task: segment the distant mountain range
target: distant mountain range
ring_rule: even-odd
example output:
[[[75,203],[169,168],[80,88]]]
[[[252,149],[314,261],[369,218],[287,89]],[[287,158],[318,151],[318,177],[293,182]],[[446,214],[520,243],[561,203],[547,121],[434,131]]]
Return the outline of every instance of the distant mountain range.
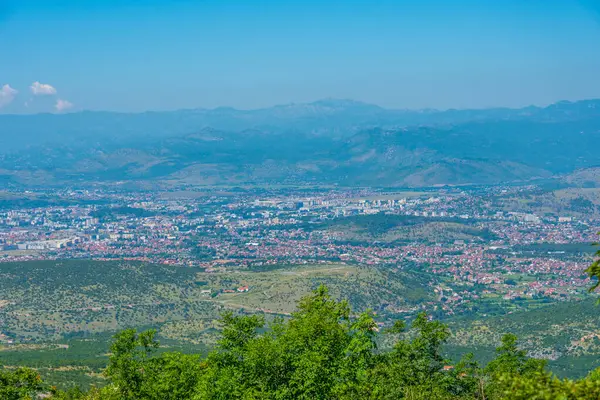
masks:
[[[316,184],[408,186],[425,186],[449,184],[488,184],[546,178],[600,165],[600,153],[596,147],[600,137],[600,100],[556,103],[548,107],[530,107],[518,109],[446,110],[391,110],[355,101],[330,99],[307,104],[294,104],[248,111],[225,108],[132,114],[104,112],[84,112],[68,114],[0,115],[0,185],[55,185],[121,181],[208,185],[269,184]]]

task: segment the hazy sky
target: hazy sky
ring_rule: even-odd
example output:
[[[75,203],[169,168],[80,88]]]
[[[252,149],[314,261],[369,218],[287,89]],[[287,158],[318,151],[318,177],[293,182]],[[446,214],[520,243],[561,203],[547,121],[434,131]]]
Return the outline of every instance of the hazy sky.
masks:
[[[173,0],[135,1],[119,0],[0,0],[0,112],[12,112],[86,109],[132,111],[225,106],[255,108],[290,102],[304,102],[329,97],[355,99],[395,108],[460,108],[546,104],[563,99],[600,98],[600,0],[443,0],[343,1]]]

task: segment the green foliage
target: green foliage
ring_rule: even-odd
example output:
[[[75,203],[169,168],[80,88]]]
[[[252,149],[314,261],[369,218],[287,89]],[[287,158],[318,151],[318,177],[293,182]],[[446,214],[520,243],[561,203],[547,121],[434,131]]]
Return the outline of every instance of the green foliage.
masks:
[[[86,394],[82,390],[77,387],[73,387],[65,391],[61,391],[51,387],[50,391],[52,394],[52,399],[57,400],[78,400],[86,398]],[[95,391],[91,390],[90,395]]]
[[[499,396],[505,389],[507,382],[511,382],[516,379],[525,379],[539,375],[540,373],[547,374],[544,370],[546,364],[545,360],[540,360],[528,358],[524,350],[519,350],[517,346],[517,337],[512,334],[507,334],[502,337],[502,343],[496,350],[496,358],[489,362],[485,369],[485,371],[491,380],[488,388],[488,392]]]
[[[567,379],[561,380],[549,373],[544,371],[538,371],[530,375],[524,376],[518,376],[506,375],[501,377],[500,382],[503,388],[503,398],[514,400],[595,400],[600,398],[600,381],[593,376],[583,379],[575,381]]]
[[[528,358],[524,350],[519,350],[517,346],[517,337],[512,334],[507,334],[503,336],[501,346],[496,349],[497,357],[487,365],[486,370],[492,377],[496,378],[504,374],[519,375],[529,375],[544,369],[545,365],[545,361]]]
[[[589,277],[595,279],[595,284],[590,288],[590,292],[595,291],[600,285],[600,249],[595,254],[595,259],[593,263],[586,269],[587,274],[588,272]],[[598,243],[594,243],[595,246],[598,246]]]
[[[175,352],[156,355],[155,352],[159,344],[154,338],[156,332],[152,330],[137,334],[135,330],[129,329],[117,334],[111,348],[111,355],[105,373],[110,380],[112,385],[111,390],[117,392],[121,400],[148,399],[164,400],[189,398],[194,390],[200,375],[201,366],[199,357],[194,355],[187,355]]]
[[[87,394],[75,388],[66,392],[44,387],[36,371],[24,368],[0,371],[0,398],[10,400],[32,399],[44,392],[56,400],[197,400],[262,399],[266,400],[323,399],[344,400],[361,399],[454,400],[595,399],[600,398],[600,368],[579,381],[560,380],[545,370],[546,362],[528,357],[525,351],[520,349],[515,335],[505,335],[496,351],[496,357],[484,367],[479,366],[472,354],[466,354],[453,366],[442,354],[442,347],[450,337],[450,329],[421,312],[407,329],[401,320],[383,332],[397,339],[390,350],[378,349],[378,327],[370,311],[353,316],[348,302],[334,300],[326,287],[322,285],[299,301],[297,310],[286,320],[278,318],[268,324],[260,315],[237,315],[231,312],[223,314],[221,335],[216,347],[206,358],[174,352],[159,352],[154,330],[139,333],[132,329],[117,333],[111,346],[108,366],[104,371],[108,384],[101,388],[92,388]]]
[[[119,333],[115,336],[115,340],[110,349],[112,354],[109,360],[109,363],[105,373],[119,390],[124,400],[139,398],[144,391],[146,382],[153,377],[151,375],[152,371],[147,367],[152,352],[158,347],[158,343],[154,339],[155,332],[151,330],[142,333],[138,335],[134,329],[129,329]]]
[[[0,399],[7,400],[27,400],[36,398],[43,388],[41,377],[36,371],[28,368],[19,368],[13,371],[4,369],[0,369]]]

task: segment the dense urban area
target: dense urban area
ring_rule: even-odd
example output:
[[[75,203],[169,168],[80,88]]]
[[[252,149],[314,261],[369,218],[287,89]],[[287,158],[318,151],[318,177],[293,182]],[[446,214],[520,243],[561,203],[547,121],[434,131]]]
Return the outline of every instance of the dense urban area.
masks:
[[[415,192],[364,190],[273,191],[241,190],[234,191],[111,192],[96,190],[67,190],[59,192],[6,192],[5,197],[26,198],[21,208],[5,208],[11,200],[4,200],[5,207],[0,213],[0,262],[21,262],[39,260],[91,259],[100,261],[124,260],[202,269],[206,274],[265,270],[293,265],[331,264],[369,266],[395,272],[406,270],[427,273],[427,290],[435,294],[431,301],[420,305],[450,315],[472,311],[485,311],[486,300],[495,299],[511,302],[515,308],[538,303],[569,300],[584,295],[590,283],[585,272],[600,223],[595,212],[582,213],[580,208],[595,207],[589,200],[576,196],[564,210],[548,209],[543,212],[511,211],[513,203],[524,204],[538,189],[534,186],[521,187],[484,187],[468,189],[449,188]],[[233,292],[250,292],[257,289],[247,282],[236,286],[226,280],[218,285],[203,287],[202,294],[213,298]],[[0,299],[5,306],[11,299]]]

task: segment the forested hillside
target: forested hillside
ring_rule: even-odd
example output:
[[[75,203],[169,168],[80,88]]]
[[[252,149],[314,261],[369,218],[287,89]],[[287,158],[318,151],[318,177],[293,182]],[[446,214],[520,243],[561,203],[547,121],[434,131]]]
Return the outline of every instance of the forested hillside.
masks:
[[[600,397],[600,373],[597,369],[581,380],[559,380],[546,371],[544,361],[528,357],[525,351],[518,349],[516,336],[508,334],[503,337],[497,349],[495,358],[485,365],[479,365],[470,354],[464,354],[459,362],[452,363],[442,356],[441,347],[449,338],[450,332],[447,326],[420,313],[407,328],[402,320],[390,328],[381,332],[370,311],[354,315],[347,302],[333,300],[324,285],[298,302],[298,308],[288,320],[278,319],[267,325],[261,316],[240,316],[225,312],[222,319],[222,332],[216,347],[207,357],[175,352],[158,352],[159,343],[154,339],[155,331],[137,332],[131,329],[117,333],[111,346],[109,362],[104,372],[108,380],[107,386],[92,389],[86,393],[76,388],[64,392],[46,385],[35,371],[24,368],[0,370],[0,398],[9,400],[34,398],[42,394],[53,399],[125,400],[144,399],[361,399],[594,399]],[[390,350],[378,350],[377,345],[379,335],[389,335],[395,341]]]

